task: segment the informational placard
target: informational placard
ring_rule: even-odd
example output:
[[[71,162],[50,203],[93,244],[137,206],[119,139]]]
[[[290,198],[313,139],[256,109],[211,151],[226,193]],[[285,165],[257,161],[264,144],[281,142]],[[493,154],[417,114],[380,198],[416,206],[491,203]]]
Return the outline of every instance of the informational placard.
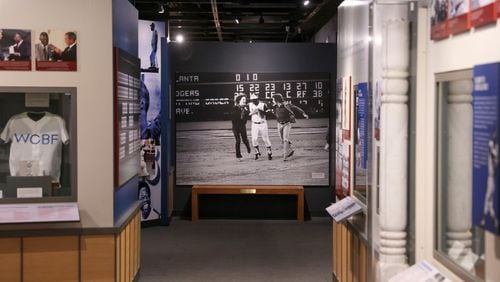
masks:
[[[4,204],[0,205],[0,224],[15,223],[42,222],[57,222],[78,221],[80,220],[78,207],[78,203],[29,203],[27,204]]]
[[[337,202],[330,205],[330,206],[325,209],[336,222],[340,222],[348,218],[353,215],[358,213],[362,211],[362,206],[360,205],[349,196],[348,196]]]
[[[351,112],[352,106],[351,101],[352,97],[352,77],[348,76],[343,78],[342,89],[342,111],[341,109],[342,117],[342,129],[343,133],[342,135],[345,140],[350,140],[351,136]]]
[[[482,26],[487,24],[496,22],[497,12],[497,6],[496,8],[497,3],[493,0],[471,0],[471,26],[476,27]]]
[[[241,73],[223,73],[176,73],[174,87],[176,110],[176,185],[214,184],[249,185],[312,185],[325,186],[329,184],[329,153],[324,149],[327,141],[329,121],[330,73]],[[271,99],[278,94],[282,96],[281,107]],[[292,113],[295,118],[295,123],[291,118]]]
[[[342,156],[341,163],[342,161],[342,196],[345,196],[350,195],[351,185],[350,170],[351,172],[351,149],[349,144],[345,143],[343,143],[341,152]]]
[[[449,0],[448,7],[448,28],[450,33],[455,34],[466,31],[470,29],[470,13],[469,0]]]
[[[115,74],[115,99],[114,103],[115,119],[115,187],[118,188],[140,172],[140,153],[141,149],[140,128],[140,98],[139,92],[141,87],[140,78],[140,60],[120,49],[115,48]]]
[[[422,260],[404,271],[396,275],[389,280],[389,282],[452,282],[441,273],[431,264],[427,260]]]
[[[41,187],[24,187],[26,188],[19,187],[21,188],[17,188],[17,198],[42,198],[43,196],[43,188]]]
[[[356,100],[357,132],[357,146],[356,150],[357,154],[356,158],[360,168],[367,169],[368,149],[368,129],[369,107],[369,102],[368,98],[369,96],[367,83],[359,83],[356,88],[356,94],[357,102]]]
[[[431,0],[431,6],[429,7],[431,16],[431,39],[436,40],[443,39],[449,36],[450,33],[448,29],[448,22],[447,20],[448,16],[448,12],[447,8],[448,2],[447,0]]]
[[[29,108],[30,107],[36,107],[49,108],[50,104],[50,94],[48,93],[26,93],[25,96],[25,107]]]
[[[244,94],[249,98],[253,94],[258,96],[261,101],[270,103],[274,94],[282,94],[284,99],[300,107],[312,117],[328,117],[329,111],[328,105],[330,89],[330,73],[324,73],[176,73],[175,78],[176,118],[177,122],[229,120],[234,103],[235,95]]]
[[[31,63],[31,30],[21,29],[4,29],[0,28],[0,70],[19,71],[31,71],[32,68]]]
[[[500,80],[500,63],[495,63],[475,66],[473,70],[474,79],[473,102],[473,212],[473,223],[496,234],[500,234],[500,187],[498,187],[499,181],[499,125],[498,121],[500,118],[499,112]]]
[[[77,71],[78,36],[77,32],[73,30],[40,29],[35,31],[34,47],[35,67],[36,71]]]

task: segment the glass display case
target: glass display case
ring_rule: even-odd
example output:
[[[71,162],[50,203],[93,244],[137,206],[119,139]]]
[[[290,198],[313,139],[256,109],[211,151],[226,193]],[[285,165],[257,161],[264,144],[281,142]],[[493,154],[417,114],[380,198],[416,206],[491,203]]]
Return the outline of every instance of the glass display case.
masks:
[[[0,87],[0,203],[57,202],[76,201],[76,106],[76,88],[22,87]]]
[[[473,225],[472,214],[473,183],[472,178],[473,155],[472,151],[473,147],[473,119],[472,70],[467,70],[436,75],[438,99],[437,113],[438,117],[437,136],[437,186],[436,194],[437,198],[436,205],[436,239],[435,254],[436,258],[464,279],[468,281],[485,280],[484,241],[484,231]]]

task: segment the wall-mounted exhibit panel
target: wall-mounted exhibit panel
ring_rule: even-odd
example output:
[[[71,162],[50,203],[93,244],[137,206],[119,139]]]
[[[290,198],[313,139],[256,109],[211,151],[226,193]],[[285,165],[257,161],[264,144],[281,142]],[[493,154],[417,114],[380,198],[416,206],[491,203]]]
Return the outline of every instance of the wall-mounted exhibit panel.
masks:
[[[329,153],[323,149],[328,131],[330,88],[330,73],[262,73],[176,73],[175,86],[177,133],[177,185],[225,184],[244,185],[329,185]]]
[[[59,201],[75,201],[77,188],[76,173],[76,88],[20,88],[8,88],[2,87],[0,91],[0,191],[1,201],[8,202],[22,202]]]
[[[114,102],[115,124],[115,186],[117,190],[129,180],[136,176],[140,170],[140,153],[141,149],[140,132],[140,116],[141,112],[140,97],[141,82],[140,81],[140,59],[118,48],[114,48],[115,64],[114,82],[115,92]]]
[[[237,43],[215,42],[170,42],[169,46],[170,82],[162,89],[170,90],[171,117],[175,123],[174,155],[176,186],[174,207],[176,211],[182,210],[187,216],[186,202],[190,199],[191,184],[280,185],[306,185],[305,194],[311,214],[325,215],[324,207],[333,201],[332,194],[328,187],[333,179],[330,169],[330,158],[333,154],[333,150],[328,151],[324,149],[333,130],[328,130],[329,120],[332,116],[331,95],[335,80],[336,44],[290,43]],[[258,204],[245,204],[249,208],[259,211],[259,218],[279,213],[280,207],[287,206],[289,211],[295,210],[295,202],[289,201],[278,204],[265,197],[259,197]],[[223,213],[224,204],[210,196],[201,201],[200,214]],[[276,109],[272,100],[274,94],[279,94],[276,105],[280,104],[280,117],[276,117]],[[280,134],[287,142],[281,142]],[[295,123],[291,122],[293,113]]]
[[[324,186],[330,184],[329,153],[323,149],[327,141],[333,72],[335,68],[333,44],[257,44],[199,43],[175,44],[171,45],[172,71],[172,96],[175,100],[176,138],[176,185],[211,184],[259,185],[293,185]],[[277,98],[273,100],[273,96],[278,94]]]

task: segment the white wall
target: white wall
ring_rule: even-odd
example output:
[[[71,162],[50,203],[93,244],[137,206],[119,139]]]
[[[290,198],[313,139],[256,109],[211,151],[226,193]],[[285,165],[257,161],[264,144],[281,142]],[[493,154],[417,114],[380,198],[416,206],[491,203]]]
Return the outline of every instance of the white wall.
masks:
[[[87,214],[97,226],[113,226],[113,104],[112,61],[112,5],[110,0],[0,0],[0,28],[26,29],[37,30],[49,28],[68,30],[73,29],[78,32],[78,72],[42,72],[34,71],[28,72],[0,71],[0,86],[14,86],[77,87],[77,98],[78,160],[77,165],[78,173],[78,201],[82,215]],[[32,32],[32,37],[36,39],[37,35]]]
[[[418,51],[419,55],[417,102],[417,147],[416,204],[417,208],[416,217],[417,240],[416,245],[416,260],[426,259],[432,262],[454,281],[460,281],[460,279],[433,259],[435,225],[435,216],[436,162],[436,149],[435,145],[437,120],[436,111],[437,103],[435,87],[435,74],[445,72],[472,68],[475,65],[500,61],[500,25],[495,24],[435,42],[430,40],[430,20],[428,14],[428,10],[421,8],[419,22],[420,35],[418,40],[425,42]],[[498,281],[500,274],[500,257],[494,253],[495,246],[500,244],[498,237],[493,239],[489,233],[486,237],[485,249],[486,253],[486,281]]]
[[[316,43],[336,43],[337,41],[337,15],[334,15],[314,36],[314,40],[312,40]]]

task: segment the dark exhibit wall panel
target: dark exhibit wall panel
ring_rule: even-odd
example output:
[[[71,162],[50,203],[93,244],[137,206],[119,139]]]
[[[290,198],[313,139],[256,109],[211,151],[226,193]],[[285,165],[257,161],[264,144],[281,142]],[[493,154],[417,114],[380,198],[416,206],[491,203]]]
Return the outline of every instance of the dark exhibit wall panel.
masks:
[[[334,44],[300,43],[229,43],[210,42],[208,43],[199,42],[187,42],[180,44],[174,43],[170,44],[171,49],[172,67],[172,72],[327,72],[334,73],[336,68],[336,49]]]
[[[306,186],[311,190],[305,194],[311,200],[308,204],[311,214],[319,214],[333,200],[329,189],[321,189],[329,184],[329,153],[323,150],[326,140],[331,105],[331,91],[336,73],[336,44],[295,43],[250,43],[186,42],[181,44],[169,43],[171,65],[171,95],[172,103],[178,102],[173,114],[176,119],[176,185],[213,184],[288,185],[293,184]],[[272,160],[268,160],[266,144],[262,137],[257,138],[261,156],[255,161],[255,150],[252,141],[252,121],[249,115],[245,126],[252,153],[247,153],[247,149],[242,141],[241,146],[242,160],[238,161],[236,157],[235,140],[229,109],[233,108],[234,103],[233,98],[238,93],[244,93],[249,100],[251,93],[256,93],[267,106],[272,107],[271,90],[274,85],[274,93],[283,94],[284,98],[304,110],[310,119],[306,120],[300,112],[294,112],[298,122],[293,123],[290,137],[295,154],[284,162],[286,151],[280,139],[275,115],[270,111],[266,115],[272,151]],[[185,186],[177,186],[174,208],[176,212],[186,209]],[[187,114],[182,112],[182,108],[197,109],[197,114]],[[196,77],[199,81],[186,81],[185,77]],[[290,93],[286,94],[288,89],[286,83],[290,83]],[[205,95],[214,95],[213,100]],[[200,119],[200,114],[205,115],[207,113],[206,117]],[[317,97],[319,89],[322,97]],[[322,103],[317,106],[310,103]],[[240,75],[240,82],[235,78]],[[249,81],[245,81],[248,74]]]
[[[247,185],[329,185],[329,153],[323,150],[328,132],[330,87],[333,62],[334,49],[328,44],[290,44],[192,43],[187,45],[173,43],[173,92],[176,108],[176,184],[181,185],[226,184]],[[271,99],[274,94],[282,94],[284,99],[290,104],[279,121],[276,117],[279,111]],[[239,94],[245,95],[247,104],[234,108],[234,97]],[[285,124],[291,114],[296,117],[297,122]],[[259,97],[259,104],[253,103],[251,97]],[[235,111],[239,112],[236,123]]]

